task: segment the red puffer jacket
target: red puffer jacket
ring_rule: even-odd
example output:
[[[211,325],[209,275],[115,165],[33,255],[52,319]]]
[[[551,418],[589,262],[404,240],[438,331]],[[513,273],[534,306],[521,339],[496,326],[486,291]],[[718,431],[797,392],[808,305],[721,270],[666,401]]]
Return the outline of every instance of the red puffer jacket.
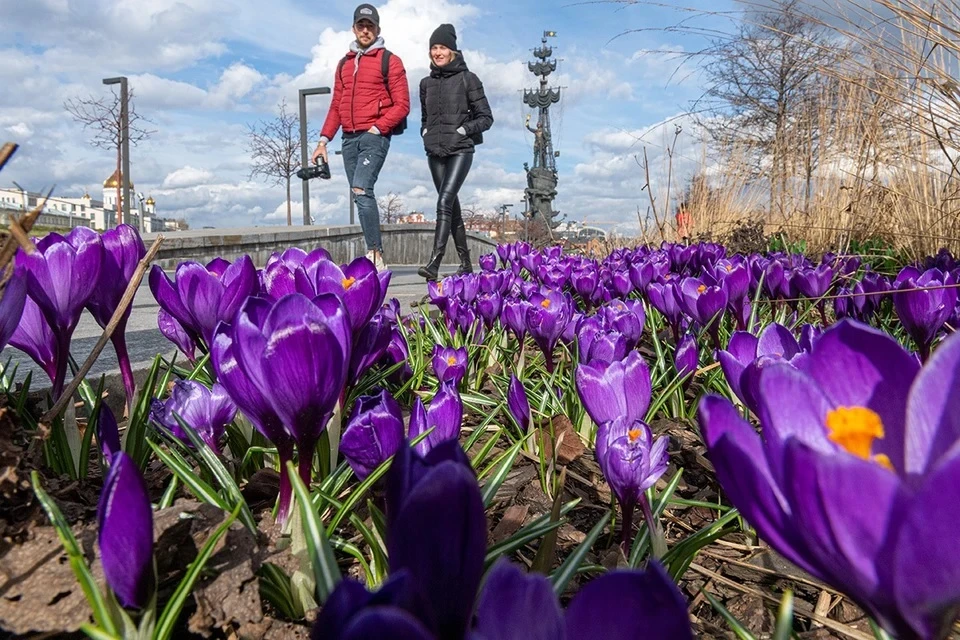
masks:
[[[331,105],[320,135],[330,140],[342,126],[344,133],[362,132],[376,126],[382,135],[388,135],[410,111],[410,101],[405,69],[400,58],[394,54],[390,57],[388,71],[389,93],[384,82],[381,58],[384,54],[384,48],[375,48],[364,53],[357,64],[357,53],[353,51],[347,52],[346,59],[335,79]]]

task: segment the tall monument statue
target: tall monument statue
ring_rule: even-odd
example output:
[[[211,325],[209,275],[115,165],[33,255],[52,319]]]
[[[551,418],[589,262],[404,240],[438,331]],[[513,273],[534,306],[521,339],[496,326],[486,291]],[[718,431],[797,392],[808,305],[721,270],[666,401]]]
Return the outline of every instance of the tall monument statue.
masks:
[[[524,164],[527,176],[527,186],[525,193],[528,217],[541,216],[550,229],[555,228],[560,223],[559,212],[553,209],[553,201],[557,194],[557,186],[558,180],[555,159],[555,154],[551,135],[550,106],[560,101],[560,88],[548,88],[548,77],[557,67],[557,60],[548,60],[553,54],[553,49],[547,45],[547,37],[557,37],[554,31],[544,31],[540,47],[533,50],[535,60],[528,63],[528,70],[539,78],[539,89],[524,90],[523,100],[526,105],[537,110],[536,126],[531,126],[531,116],[526,116],[525,127],[534,134],[534,154],[532,166]]]

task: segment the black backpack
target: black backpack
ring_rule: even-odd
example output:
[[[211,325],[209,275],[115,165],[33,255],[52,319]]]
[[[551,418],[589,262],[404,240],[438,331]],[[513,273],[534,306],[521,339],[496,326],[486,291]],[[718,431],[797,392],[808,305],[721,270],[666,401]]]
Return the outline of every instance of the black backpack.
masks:
[[[389,64],[391,56],[393,55],[391,51],[385,49],[381,58],[381,71],[386,91],[390,96],[389,77]],[[390,131],[388,135],[400,135],[407,129],[407,117],[405,116],[395,128]],[[343,67],[348,59],[345,55],[340,61],[337,68],[337,76],[339,79]]]

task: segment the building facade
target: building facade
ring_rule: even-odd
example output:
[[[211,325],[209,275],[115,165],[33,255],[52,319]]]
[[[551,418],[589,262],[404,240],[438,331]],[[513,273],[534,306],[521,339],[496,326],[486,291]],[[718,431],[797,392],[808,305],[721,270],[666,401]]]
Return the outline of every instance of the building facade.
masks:
[[[44,201],[45,194],[26,191],[16,188],[0,187],[0,210],[22,212],[31,210],[43,203],[43,209],[36,223],[43,226],[70,228],[85,226],[101,231],[117,227],[117,187],[119,180],[116,170],[103,184],[102,199],[93,199],[89,192],[78,198],[51,196]],[[141,206],[123,207],[123,221],[147,233],[177,229],[176,221],[156,217],[156,203],[152,196],[145,199],[134,191],[134,186],[131,181],[129,188],[132,198],[139,200]],[[143,216],[143,225],[139,224]]]

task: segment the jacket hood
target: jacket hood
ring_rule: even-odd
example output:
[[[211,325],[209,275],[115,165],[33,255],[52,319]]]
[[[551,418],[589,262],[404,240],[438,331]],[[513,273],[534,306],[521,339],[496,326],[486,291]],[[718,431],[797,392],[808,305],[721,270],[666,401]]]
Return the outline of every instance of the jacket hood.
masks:
[[[382,36],[378,36],[374,42],[370,46],[365,49],[361,50],[357,41],[355,40],[350,43],[350,51],[351,53],[363,55],[364,54],[370,53],[377,49],[381,49],[385,48],[384,38]]]
[[[438,67],[431,60],[430,67],[430,75],[434,77],[445,77],[469,70],[462,53],[458,52],[456,56],[450,63],[442,67]]]

